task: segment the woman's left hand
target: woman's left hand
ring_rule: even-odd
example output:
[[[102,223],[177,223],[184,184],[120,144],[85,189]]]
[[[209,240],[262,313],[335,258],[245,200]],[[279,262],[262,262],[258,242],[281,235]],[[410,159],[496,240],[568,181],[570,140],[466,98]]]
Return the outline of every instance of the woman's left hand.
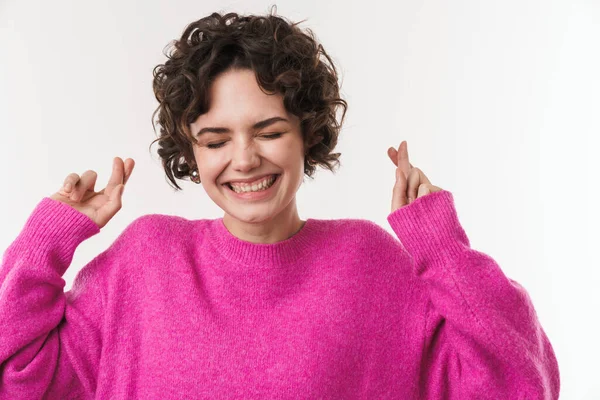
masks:
[[[419,168],[413,167],[409,160],[406,141],[402,141],[398,149],[391,147],[388,150],[388,155],[396,167],[396,182],[393,189],[391,212],[411,203],[416,199],[431,193],[437,192],[443,189],[433,185]]]

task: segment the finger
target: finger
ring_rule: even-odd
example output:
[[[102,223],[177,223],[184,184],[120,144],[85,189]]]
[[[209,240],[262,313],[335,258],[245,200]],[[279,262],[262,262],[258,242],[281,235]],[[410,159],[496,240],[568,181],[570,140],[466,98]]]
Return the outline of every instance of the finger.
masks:
[[[420,185],[420,169],[416,168],[411,169],[411,170],[407,180],[407,186],[408,186],[407,190],[408,204],[412,203],[418,196],[418,192]]]
[[[394,164],[395,165],[397,166],[398,153],[396,149],[392,147],[391,147],[389,149],[388,147],[388,152],[387,152],[389,157]],[[411,168],[413,168],[415,167],[410,163],[409,164]]]
[[[63,183],[62,191],[69,193],[72,191],[78,181],[79,181],[80,177],[79,175],[75,173],[70,173],[65,179]]]
[[[406,189],[407,181],[405,177],[403,172],[398,167],[396,170],[396,180],[395,184],[393,188],[392,201],[392,212],[408,204],[407,201]]]
[[[389,157],[396,167],[397,167],[397,151],[395,148],[391,147],[389,149],[388,147],[387,153]]]
[[[431,185],[429,184],[421,184],[418,189],[418,198],[419,198],[426,195],[431,193]]]
[[[421,170],[419,170],[420,178],[421,183],[431,184],[430,180],[427,177]]]
[[[407,178],[410,171],[411,165],[409,159],[407,148],[407,141],[402,141],[399,147],[397,157],[397,167],[404,173],[406,178]]]
[[[119,157],[114,157],[113,160],[112,171],[111,176],[107,185],[104,191],[105,194],[110,196],[113,190],[119,185],[124,183],[124,165],[123,160]]]
[[[82,200],[87,191],[89,190],[93,191],[97,177],[97,173],[92,170],[87,170],[82,174],[80,179],[76,185],[70,196],[71,200],[78,201]]]
[[[129,158],[125,160],[124,165],[124,182],[122,183],[126,184],[130,177],[135,165],[135,161],[133,159]]]

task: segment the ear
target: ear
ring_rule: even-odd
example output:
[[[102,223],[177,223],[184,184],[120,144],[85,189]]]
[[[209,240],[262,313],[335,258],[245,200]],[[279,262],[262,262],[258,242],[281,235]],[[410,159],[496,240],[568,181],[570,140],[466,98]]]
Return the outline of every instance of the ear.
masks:
[[[189,159],[184,157],[185,163],[188,167],[191,172],[193,169],[197,168],[197,164],[196,164],[195,160],[189,160]]]
[[[191,169],[197,166],[194,151],[192,147],[188,147],[184,150],[180,150],[177,159],[179,160],[183,160],[184,163],[187,164],[190,169]]]

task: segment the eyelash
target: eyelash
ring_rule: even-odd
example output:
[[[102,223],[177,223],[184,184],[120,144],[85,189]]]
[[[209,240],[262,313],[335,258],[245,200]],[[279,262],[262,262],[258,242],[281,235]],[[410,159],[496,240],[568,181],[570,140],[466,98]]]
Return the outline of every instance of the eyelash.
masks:
[[[223,146],[225,142],[222,142],[218,143],[209,144],[206,146],[210,149],[215,149],[219,148]],[[266,137],[270,139],[275,139],[281,136],[283,134],[281,133],[276,133],[272,134],[263,135],[260,137]]]

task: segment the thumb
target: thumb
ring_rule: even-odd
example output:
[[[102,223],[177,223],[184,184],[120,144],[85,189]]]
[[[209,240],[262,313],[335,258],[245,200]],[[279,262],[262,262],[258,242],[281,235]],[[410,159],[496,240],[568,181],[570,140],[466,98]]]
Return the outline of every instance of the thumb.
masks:
[[[396,168],[396,180],[395,184],[393,188],[392,200],[392,204],[391,213],[398,209],[408,204],[407,191],[407,179],[403,172],[402,172],[400,168]]]

